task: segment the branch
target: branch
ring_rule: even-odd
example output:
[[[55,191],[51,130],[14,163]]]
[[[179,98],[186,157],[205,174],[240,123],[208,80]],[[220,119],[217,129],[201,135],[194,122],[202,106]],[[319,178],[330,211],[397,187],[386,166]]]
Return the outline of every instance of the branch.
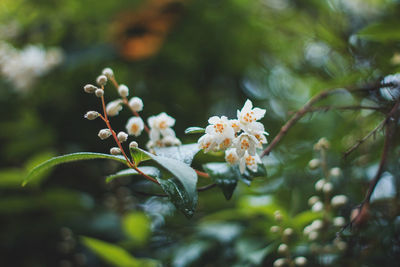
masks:
[[[313,105],[317,102],[331,95],[337,93],[342,92],[346,89],[340,88],[336,88],[338,89],[331,89],[323,91],[318,94],[312,98],[299,110],[292,116],[290,120],[286,122],[286,124],[282,127],[280,131],[275,137],[272,141],[263,152],[261,155],[261,157],[268,155],[271,151],[280,141],[287,133],[290,128],[307,113],[311,110]]]

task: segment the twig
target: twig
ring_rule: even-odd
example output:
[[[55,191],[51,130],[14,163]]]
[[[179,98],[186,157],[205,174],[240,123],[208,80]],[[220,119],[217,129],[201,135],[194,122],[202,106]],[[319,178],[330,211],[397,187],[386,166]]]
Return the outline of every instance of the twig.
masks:
[[[314,104],[319,101],[327,97],[332,94],[342,92],[346,89],[340,88],[336,88],[338,89],[331,89],[323,91],[318,94],[312,98],[299,110],[292,116],[290,120],[286,122],[286,124],[282,127],[280,131],[275,137],[272,141],[263,152],[261,155],[261,157],[268,155],[271,151],[287,133],[290,128],[300,119],[308,112],[309,112]]]

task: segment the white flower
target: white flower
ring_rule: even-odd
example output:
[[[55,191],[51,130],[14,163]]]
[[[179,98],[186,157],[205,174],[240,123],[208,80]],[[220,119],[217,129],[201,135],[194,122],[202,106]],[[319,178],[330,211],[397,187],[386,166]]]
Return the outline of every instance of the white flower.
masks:
[[[108,67],[106,68],[104,68],[102,72],[103,76],[104,75],[109,79],[113,78],[114,74],[112,69]]]
[[[237,155],[238,153],[239,157],[243,157],[246,151],[247,153],[253,156],[256,155],[256,148],[262,148],[261,144],[257,139],[255,136],[245,133],[241,133],[238,137],[234,139],[234,146],[237,150]]]
[[[319,212],[323,210],[324,206],[324,204],[320,201],[316,202],[312,207],[313,208],[311,208],[313,212]]]
[[[138,143],[136,141],[132,141],[131,143],[130,141],[129,148],[138,148]]]
[[[230,148],[232,149],[227,149],[225,152],[225,158],[226,162],[227,162],[231,165],[233,165],[237,163],[239,159],[238,154],[237,156],[236,149],[234,148]]]
[[[313,196],[309,198],[308,203],[311,207],[313,205],[317,202],[320,201],[320,198],[317,196]]]
[[[240,158],[239,163],[239,167],[240,173],[244,174],[245,169],[246,165],[251,171],[256,172],[258,167],[258,163],[261,163],[261,160],[257,154],[253,155],[248,155],[250,154],[246,151],[243,157]]]
[[[118,155],[121,154],[121,150],[117,147],[112,147],[110,150],[110,154],[114,155]]]
[[[241,111],[237,110],[237,116],[240,123],[240,124],[244,126],[248,124],[256,121],[264,117],[266,111],[265,109],[255,108],[253,109],[252,101],[248,100],[247,100],[244,105]]]
[[[345,218],[340,216],[338,217],[333,218],[333,225],[339,227],[343,227],[346,223]]]
[[[214,148],[216,148],[218,144],[217,144],[214,136],[209,134],[204,134],[204,135],[200,137],[198,141],[199,147],[199,148],[204,150],[205,153],[211,151],[209,150],[214,150]]]
[[[143,107],[143,101],[138,97],[135,97],[131,98],[129,102],[129,105],[134,111],[138,112],[142,111]]]
[[[127,141],[128,137],[128,133],[127,135],[126,133],[121,131],[121,132],[118,133],[117,137],[120,142],[123,142]]]
[[[97,118],[97,116],[98,118],[100,114],[96,111],[89,111],[84,115],[84,119],[85,118],[89,120],[93,120]]]
[[[163,112],[156,116],[152,116],[148,118],[148,123],[150,127],[150,128],[159,130],[161,131],[173,126],[174,126],[175,122],[175,119],[168,115],[164,112]]]
[[[119,114],[119,110],[120,112],[122,109],[122,104],[121,106],[122,100],[118,99],[113,101],[112,101],[108,103],[106,107],[106,111],[107,115],[111,116],[115,116]]]
[[[103,86],[106,85],[107,81],[107,77],[104,75],[99,75],[96,80],[96,82],[99,86]]]
[[[265,133],[264,125],[261,123],[257,122],[253,122],[248,124],[242,129],[246,132],[254,136],[259,141],[260,145],[268,143],[266,138],[265,135],[269,135],[266,131]]]
[[[347,196],[343,195],[338,195],[334,196],[331,200],[331,205],[334,207],[338,207],[346,204],[348,200]]]
[[[143,120],[139,117],[131,117],[128,121],[126,125],[126,128],[129,135],[132,135],[139,136],[144,128],[144,124]]]
[[[119,84],[118,91],[119,95],[122,97],[127,97],[129,94],[129,89],[126,85],[122,84],[120,86]]]
[[[175,137],[177,136],[169,135],[167,136],[166,136],[161,140],[162,144],[162,146],[167,146],[165,147],[172,146],[177,146],[181,145],[181,141],[177,138]]]
[[[239,132],[241,129],[239,120],[235,119],[233,120],[229,120],[229,121],[231,125],[231,126],[235,132]]]
[[[294,259],[295,264],[298,266],[303,266],[307,264],[307,259],[305,257],[301,256],[297,257]]]
[[[103,129],[99,131],[98,135],[100,139],[104,140],[111,136],[112,134],[110,130],[108,129]]]
[[[214,136],[215,140],[218,145],[222,144],[224,149],[230,146],[233,138],[235,137],[235,132],[226,116],[220,116],[222,117],[214,116],[210,117],[208,121],[210,125],[207,126],[205,132],[210,135]]]

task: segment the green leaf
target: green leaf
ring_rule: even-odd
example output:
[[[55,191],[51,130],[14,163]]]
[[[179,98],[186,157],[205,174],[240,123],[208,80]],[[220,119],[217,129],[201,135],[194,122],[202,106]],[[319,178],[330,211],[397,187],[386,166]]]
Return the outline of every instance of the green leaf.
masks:
[[[183,162],[179,161],[175,159],[161,156],[157,156],[150,153],[139,148],[135,148],[135,150],[138,150],[144,153],[155,161],[171,173],[175,177],[168,180],[157,179],[163,189],[169,196],[174,205],[189,218],[193,216],[197,202],[197,191],[196,187],[197,181],[197,175],[195,171],[189,166]]]
[[[400,23],[397,21],[387,21],[383,22],[373,23],[360,30],[357,35],[361,38],[370,40],[375,41],[382,42],[399,41],[400,39],[400,33],[399,29],[400,27]]]
[[[226,199],[229,200],[232,196],[237,184],[240,174],[238,169],[233,167],[226,163],[209,163],[203,165],[203,169],[208,173],[215,183],[219,186],[223,193]]]
[[[197,143],[192,143],[194,144],[188,144],[180,146],[176,146],[160,148],[155,148],[155,151],[158,156],[164,156],[162,157],[172,158],[185,163],[190,166],[194,157],[200,150],[200,149]]]
[[[106,154],[87,152],[79,152],[81,153],[76,153],[64,155],[63,156],[55,157],[42,163],[34,168],[30,172],[25,178],[22,185],[24,186],[32,179],[38,176],[50,168],[60,164],[70,162],[83,160],[100,159],[110,159],[118,161],[122,163],[126,164],[126,160],[122,156],[118,156]]]
[[[137,259],[131,255],[124,249],[116,245],[92,238],[86,237],[81,237],[83,243],[102,259],[108,263],[114,266],[121,267],[148,267],[159,266],[157,261],[149,259]]]
[[[185,134],[191,134],[204,133],[205,131],[205,129],[200,127],[190,127],[185,130]]]
[[[292,224],[293,225],[301,231],[305,226],[309,224],[313,221],[317,219],[322,219],[323,217],[323,216],[322,212],[314,212],[309,210],[298,214],[293,218],[291,222]]]
[[[143,152],[143,150],[138,149],[134,148],[130,148],[130,152],[133,162],[137,168],[141,162],[146,161],[152,159],[147,154]]]
[[[151,232],[150,228],[151,222],[145,213],[139,212],[132,212],[125,215],[122,220],[122,224],[124,231],[128,236],[129,238],[133,240],[137,243],[141,245],[145,244],[150,236]]]
[[[134,175],[138,175],[139,174],[136,170],[132,169],[124,169],[126,170],[122,170],[114,174],[110,175],[106,177],[106,181],[107,183],[110,182],[115,179],[118,178]],[[144,166],[139,168],[145,174],[155,178],[158,177],[160,177],[161,174],[160,170],[155,167],[149,166]]]
[[[247,185],[250,186],[251,183],[254,178],[260,177],[264,177],[264,179],[267,175],[267,172],[265,166],[262,164],[258,164],[258,168],[256,172],[253,172],[249,170],[246,168],[243,174],[241,174],[240,179],[242,181]]]

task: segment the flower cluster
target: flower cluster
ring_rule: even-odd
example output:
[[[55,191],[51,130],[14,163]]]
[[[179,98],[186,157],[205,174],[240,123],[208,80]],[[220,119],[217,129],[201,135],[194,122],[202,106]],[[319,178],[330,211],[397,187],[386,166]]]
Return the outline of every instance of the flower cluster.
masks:
[[[5,42],[0,42],[0,74],[2,75],[14,85],[17,91],[24,92],[30,89],[35,82],[37,78],[45,74],[57,65],[60,64],[63,59],[63,55],[60,49],[54,48],[47,50],[40,46],[30,45],[27,46],[21,50],[16,49],[11,45]]]
[[[262,148],[262,145],[267,143],[266,135],[268,135],[264,128],[263,124],[257,121],[264,117],[266,109],[254,108],[251,101],[247,100],[241,111],[237,110],[237,119],[233,119],[229,120],[226,116],[214,116],[208,119],[209,125],[205,128],[205,133],[198,141],[199,147],[205,151],[203,152],[214,151],[225,151],[225,160],[232,165],[238,164],[241,173],[244,173],[246,166],[255,173],[261,160],[256,151],[257,148]]]
[[[119,147],[114,147],[110,149],[110,153],[115,155],[122,153],[120,143],[127,141],[129,135],[137,137],[141,135],[144,129],[148,134],[150,139],[146,146],[150,149],[157,147],[175,146],[181,144],[180,140],[176,137],[174,130],[172,128],[175,123],[175,119],[169,116],[164,112],[158,115],[149,117],[147,121],[149,128],[145,125],[145,123],[139,114],[139,112],[143,110],[144,105],[142,99],[136,96],[132,97],[128,100],[129,93],[129,89],[126,85],[117,83],[113,71],[109,68],[105,68],[96,80],[97,86],[90,84],[84,85],[84,91],[87,93],[93,93],[102,100],[105,106],[104,115],[104,116],[96,111],[88,111],[84,117],[90,120],[93,120],[100,116],[106,123],[108,128],[100,130],[98,134],[99,138],[103,140],[108,138],[113,135],[116,140]],[[108,117],[118,116],[125,104],[133,114],[127,121],[126,126],[126,132],[121,131],[117,134],[114,132],[109,123]],[[104,87],[110,80],[116,89],[120,97],[109,102],[105,105],[104,98]],[[130,143],[130,147],[136,147],[139,145],[134,141]]]

